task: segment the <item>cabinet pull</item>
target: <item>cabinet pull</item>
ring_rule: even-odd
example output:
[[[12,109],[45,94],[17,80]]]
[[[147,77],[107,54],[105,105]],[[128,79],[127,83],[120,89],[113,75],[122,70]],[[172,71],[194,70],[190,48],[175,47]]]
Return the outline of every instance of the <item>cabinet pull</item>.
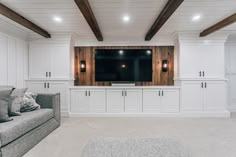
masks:
[[[85,91],[85,96],[87,96],[87,91]]]
[[[89,97],[90,95],[90,91],[88,91]]]
[[[127,96],[127,91],[125,91],[125,96]]]
[[[204,87],[203,82],[202,81],[201,86],[203,89]]]
[[[46,83],[44,83],[44,88],[48,88],[46,86]]]
[[[164,96],[164,93],[162,89],[162,96]]]
[[[207,83],[205,81],[205,88],[207,88]]]
[[[203,70],[203,78],[205,76],[205,72]]]
[[[159,96],[161,96],[160,93],[160,89],[159,92]]]
[[[47,88],[50,88],[49,83],[47,83]]]
[[[122,91],[122,96],[124,96],[124,92],[123,94],[124,91]]]
[[[202,76],[202,72],[200,70],[199,74],[200,78]]]
[[[48,72],[46,72],[46,77],[48,77]]]
[[[51,72],[49,72],[49,77],[51,77]]]

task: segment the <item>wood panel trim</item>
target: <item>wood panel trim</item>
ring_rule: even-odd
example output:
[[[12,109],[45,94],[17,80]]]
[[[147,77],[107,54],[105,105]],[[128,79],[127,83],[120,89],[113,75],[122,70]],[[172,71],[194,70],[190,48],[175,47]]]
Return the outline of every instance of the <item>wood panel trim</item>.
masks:
[[[1,3],[0,4],[0,14],[1,14],[10,19],[31,30],[37,33],[46,38],[51,38],[51,35],[45,30],[35,24],[19,14],[9,8]]]
[[[138,86],[144,86],[165,85],[174,85],[174,79],[173,81],[174,75],[174,47],[172,46],[154,47],[156,46],[107,46],[103,47],[75,47],[75,68],[75,75],[75,85],[79,85],[98,86],[110,86],[112,82],[96,82],[95,79],[95,49],[152,49],[153,51],[153,81],[151,82],[136,82],[137,87]],[[162,59],[167,59],[169,62],[169,68],[168,72],[162,72],[162,66],[161,68]],[[80,60],[86,60],[86,68],[87,68],[85,73],[80,73],[80,69],[78,64],[80,63]]]

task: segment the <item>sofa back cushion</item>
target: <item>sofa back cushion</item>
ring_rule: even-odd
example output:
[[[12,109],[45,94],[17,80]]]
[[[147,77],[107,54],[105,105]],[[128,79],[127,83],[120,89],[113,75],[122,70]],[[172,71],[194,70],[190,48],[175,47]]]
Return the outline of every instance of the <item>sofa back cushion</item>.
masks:
[[[11,121],[12,119],[13,118],[9,118],[8,112],[9,106],[8,107],[9,101],[9,99],[12,92],[12,89],[3,89],[5,90],[0,90],[0,123],[5,122]]]

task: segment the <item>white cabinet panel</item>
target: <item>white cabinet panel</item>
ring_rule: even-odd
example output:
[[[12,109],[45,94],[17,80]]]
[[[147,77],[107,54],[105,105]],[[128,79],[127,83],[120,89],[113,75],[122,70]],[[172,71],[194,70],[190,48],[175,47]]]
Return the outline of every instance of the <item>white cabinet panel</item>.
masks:
[[[44,78],[51,79],[69,79],[70,75],[70,49],[69,44],[59,44],[53,43],[55,44],[48,44],[42,43],[32,44],[31,42],[29,52],[29,68],[30,66],[29,74],[29,78],[32,79],[46,79]]]
[[[155,113],[160,112],[161,106],[161,93],[160,89],[155,89],[157,90],[153,89],[154,90],[148,89],[144,89],[143,92],[143,112],[151,113]]]
[[[31,79],[35,79],[46,78],[46,72],[49,72],[50,66],[50,52],[48,50],[47,45],[43,44],[30,44],[29,51],[30,51],[29,56],[29,78]]]
[[[142,112],[142,90],[134,89],[135,90],[130,89],[126,89],[128,90],[125,90],[125,112],[132,113]]]
[[[161,112],[166,113],[175,112],[179,112],[179,92],[178,90],[164,89],[160,92],[164,92],[160,94],[162,95],[161,98]]]
[[[7,55],[8,45],[8,40],[7,36],[6,36],[1,33],[0,34],[0,85],[7,85],[7,57],[8,59]]]
[[[49,71],[51,72],[51,78],[69,78],[70,63],[69,52],[69,45],[67,44],[56,44],[56,46],[51,46],[50,49],[51,54],[50,61],[51,67]]]
[[[121,89],[107,89],[107,112],[112,113],[119,113],[124,112],[124,97],[122,93],[124,91]]]
[[[87,91],[85,90],[79,89],[81,90],[72,90],[70,94],[71,100],[71,112],[74,113],[88,113],[89,111],[89,100],[86,94]]]
[[[7,70],[8,74],[8,85],[15,86],[17,86],[17,75],[16,71],[17,65],[16,66],[17,61],[16,46],[16,40],[12,38],[8,37],[8,72]]]
[[[182,110],[187,111],[202,111],[203,109],[203,94],[202,90],[203,90],[201,86],[201,82],[197,81],[195,82],[184,82],[182,86]]]
[[[204,110],[213,111],[217,110],[220,111],[224,110],[226,107],[226,84],[223,82],[206,82],[205,81],[206,85],[204,92]]]
[[[104,89],[92,89],[88,91],[89,100],[90,112],[97,113],[105,113],[106,111],[106,90]]]
[[[28,91],[36,93],[48,93],[49,92],[49,88],[48,90],[46,82],[29,82],[27,83]]]

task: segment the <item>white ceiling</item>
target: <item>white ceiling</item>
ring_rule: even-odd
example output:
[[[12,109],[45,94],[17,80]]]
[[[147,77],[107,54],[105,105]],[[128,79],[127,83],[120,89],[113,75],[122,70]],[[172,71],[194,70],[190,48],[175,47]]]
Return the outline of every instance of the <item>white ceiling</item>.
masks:
[[[101,30],[105,41],[114,42],[139,42],[144,41],[145,35],[168,0],[89,0],[90,4]],[[97,41],[86,21],[73,0],[0,0],[4,4],[22,15],[51,33],[76,33],[81,41]],[[185,0],[182,4],[161,29],[153,38],[151,42],[155,42],[165,38],[170,38],[174,32],[183,31],[197,31],[199,32],[215,23],[236,12],[236,0]],[[0,20],[1,20],[15,26],[22,31],[32,34],[32,32],[4,17],[0,16]],[[236,32],[236,24],[233,24],[223,29],[225,31],[229,31]],[[202,17],[199,22],[192,22],[192,16],[199,13]],[[63,19],[63,23],[56,23],[51,19],[55,16],[59,16]],[[127,14],[130,16],[130,22],[126,23],[122,22],[122,16]]]

